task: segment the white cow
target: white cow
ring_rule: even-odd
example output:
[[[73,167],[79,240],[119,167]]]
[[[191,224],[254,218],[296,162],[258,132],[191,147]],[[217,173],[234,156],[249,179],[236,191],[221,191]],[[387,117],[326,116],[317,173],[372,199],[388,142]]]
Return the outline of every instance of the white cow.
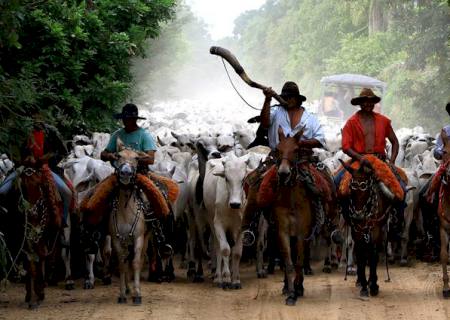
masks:
[[[242,252],[242,239],[241,230],[243,211],[245,200],[245,196],[242,183],[247,173],[248,160],[231,156],[225,159],[208,160],[205,177],[203,192],[203,196],[205,207],[208,213],[208,219],[214,236],[217,262],[214,282],[225,288],[241,289],[241,285],[239,271],[239,265]],[[229,267],[230,255],[232,264],[231,273]]]

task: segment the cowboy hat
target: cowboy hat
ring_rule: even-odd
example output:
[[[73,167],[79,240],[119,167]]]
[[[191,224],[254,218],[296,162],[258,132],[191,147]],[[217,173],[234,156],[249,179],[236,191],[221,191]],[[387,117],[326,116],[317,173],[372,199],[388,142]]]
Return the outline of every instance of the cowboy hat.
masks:
[[[120,113],[115,114],[114,117],[116,119],[127,119],[132,118],[145,120],[146,118],[138,116],[138,109],[136,105],[131,103],[127,103],[129,104],[124,105],[122,109],[122,112]]]
[[[284,99],[286,99],[290,97],[297,97],[299,98],[301,102],[303,102],[307,100],[306,97],[300,94],[299,89],[296,83],[295,83],[291,81],[287,81],[283,86],[280,96],[281,97]]]
[[[361,105],[363,102],[368,101],[372,102],[375,104],[381,101],[381,98],[375,95],[373,91],[369,88],[363,88],[361,91],[359,96],[352,99],[351,102],[352,105]]]

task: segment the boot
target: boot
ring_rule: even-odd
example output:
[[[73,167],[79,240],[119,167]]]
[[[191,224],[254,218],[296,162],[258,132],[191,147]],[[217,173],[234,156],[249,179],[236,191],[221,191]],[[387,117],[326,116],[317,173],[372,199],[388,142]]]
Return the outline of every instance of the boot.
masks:
[[[164,235],[162,227],[160,221],[156,218],[155,218],[148,220],[151,231],[152,230],[154,237],[156,241],[158,251],[161,257],[162,258],[166,258],[170,257],[173,253],[173,249],[171,245],[167,243]]]

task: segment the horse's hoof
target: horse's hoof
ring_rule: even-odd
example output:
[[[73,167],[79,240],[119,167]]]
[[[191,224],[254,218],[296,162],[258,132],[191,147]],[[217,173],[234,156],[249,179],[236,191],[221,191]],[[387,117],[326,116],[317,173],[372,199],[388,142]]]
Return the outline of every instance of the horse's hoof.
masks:
[[[159,277],[155,275],[150,275],[147,280],[148,282],[161,283],[162,283],[162,279]]]
[[[179,265],[179,268],[182,269],[187,269],[189,264],[187,261],[181,261]]]
[[[379,286],[377,285],[372,285],[374,286],[370,286],[370,295],[373,296],[377,296],[379,293]]]
[[[295,296],[290,295],[290,296],[286,298],[286,305],[291,306],[295,306],[297,299]]]
[[[401,259],[400,262],[400,266],[402,267],[406,267],[408,266],[408,262],[407,259]]]
[[[193,282],[196,283],[200,283],[204,282],[204,278],[203,275],[196,274],[193,279]]]
[[[347,270],[347,275],[352,276],[356,276],[356,270],[354,268],[350,268],[348,269]]]
[[[443,297],[446,299],[450,298],[450,289],[446,289],[448,290],[443,290]]]
[[[369,293],[367,288],[362,288],[360,291],[360,297],[365,298],[369,297]]]
[[[66,283],[65,286],[65,290],[74,290],[75,288],[75,287],[74,283]]]
[[[330,274],[332,271],[332,270],[331,266],[324,266],[322,270],[324,272],[322,273],[326,273]]]
[[[119,298],[118,296],[118,304],[123,304],[127,303],[127,298],[125,297],[120,296]]]
[[[257,278],[267,278],[267,271],[265,270],[261,270],[263,271],[258,271],[257,274]]]
[[[140,296],[136,297],[132,297],[132,301],[134,305],[141,305],[142,303],[142,297]]]
[[[187,272],[187,279],[193,282],[196,282],[194,281],[195,279],[196,273],[195,269],[189,269]]]
[[[313,275],[313,272],[311,268],[309,266],[308,268],[304,268],[304,275]]]
[[[112,281],[111,277],[107,276],[109,277],[104,277],[102,280],[103,285],[111,285]]]
[[[282,295],[286,295],[285,296],[289,295],[289,291],[287,287],[288,286],[283,286],[282,291]]]
[[[242,289],[242,287],[241,283],[234,283],[232,284],[231,285],[231,289],[237,290]]]
[[[90,289],[94,289],[94,284],[89,281],[85,281],[83,288],[87,290]]]
[[[29,303],[28,305],[28,309],[31,310],[35,310],[39,308],[39,303],[37,302],[33,302],[35,303]]]

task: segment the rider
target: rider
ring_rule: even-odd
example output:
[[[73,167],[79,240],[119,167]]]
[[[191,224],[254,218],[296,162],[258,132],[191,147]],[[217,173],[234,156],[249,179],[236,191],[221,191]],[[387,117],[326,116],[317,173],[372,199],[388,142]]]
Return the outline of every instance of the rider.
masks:
[[[287,81],[283,86],[280,96],[286,101],[286,105],[277,105],[271,108],[271,100],[277,93],[271,88],[266,88],[263,92],[265,96],[265,100],[261,112],[261,127],[268,129],[268,135],[269,145],[274,153],[279,142],[278,128],[282,129],[286,137],[291,137],[303,129],[303,134],[298,142],[300,149],[300,154],[308,157],[308,160],[313,160],[313,148],[321,148],[325,147],[325,139],[323,129],[317,118],[312,114],[306,111],[302,104],[307,98],[300,94],[297,84],[291,81]],[[319,231],[324,222],[324,212],[321,199],[312,196],[313,201],[316,226],[316,231]],[[244,217],[243,226],[244,230],[248,225],[249,214],[246,213]],[[270,154],[268,161],[273,161]],[[311,189],[315,186],[307,186]],[[310,177],[310,182],[314,180]]]
[[[44,122],[42,114],[36,109],[32,115],[32,129],[25,144],[21,147],[21,164],[27,167],[38,167],[43,164],[47,164],[51,170],[52,176],[63,203],[63,226],[67,225],[68,214],[73,195],[71,190],[60,176],[55,173],[60,170],[57,165],[63,157],[67,156],[67,149],[60,134],[56,128]],[[17,176],[17,172],[15,171],[8,176],[0,186],[0,195],[5,196],[11,191],[14,182]]]
[[[351,100],[352,105],[358,105],[362,108],[348,119],[342,131],[342,150],[355,161],[359,161],[362,166],[372,168],[371,164],[364,155],[373,155],[383,161],[387,161],[386,148],[386,137],[392,145],[391,154],[388,164],[399,181],[404,191],[405,189],[404,182],[400,180],[395,166],[395,162],[399,149],[399,143],[396,135],[391,125],[390,119],[380,114],[373,111],[376,104],[381,101],[380,97],[376,96],[372,90],[368,88],[363,88],[359,96]],[[402,221],[403,204],[398,206],[397,215],[398,222]],[[342,170],[335,178],[336,184],[339,185],[345,170]]]
[[[122,112],[115,115],[115,119],[121,119],[124,125],[124,128],[119,129],[112,134],[109,142],[106,148],[101,154],[101,159],[104,161],[108,161],[113,162],[118,160],[117,149],[117,140],[119,137],[126,147],[138,151],[144,152],[147,155],[139,157],[138,171],[145,174],[148,172],[148,166],[154,163],[156,145],[152,136],[144,129],[138,126],[137,121],[139,119],[146,119],[138,115],[138,107],[134,104],[129,103],[122,107]],[[152,219],[153,223],[150,224],[158,243],[159,248],[161,255],[169,255],[172,251],[172,247],[167,243],[162,230],[160,224]]]

